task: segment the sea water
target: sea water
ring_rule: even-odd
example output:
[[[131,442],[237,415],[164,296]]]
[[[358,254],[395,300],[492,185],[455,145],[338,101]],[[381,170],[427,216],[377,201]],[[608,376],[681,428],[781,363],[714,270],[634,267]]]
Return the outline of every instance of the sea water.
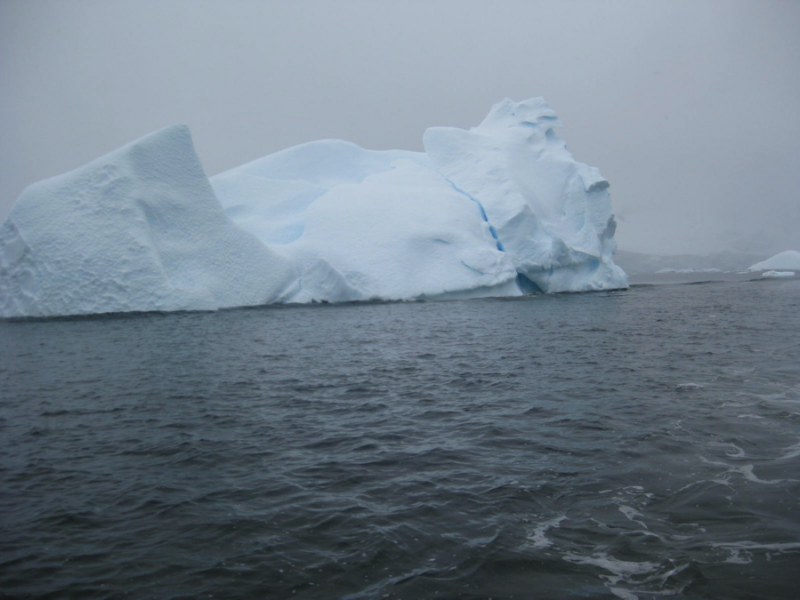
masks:
[[[20,598],[613,598],[797,598],[800,568],[800,278],[643,286],[626,291],[466,301],[269,307],[209,313],[156,314],[0,322],[0,596]]]

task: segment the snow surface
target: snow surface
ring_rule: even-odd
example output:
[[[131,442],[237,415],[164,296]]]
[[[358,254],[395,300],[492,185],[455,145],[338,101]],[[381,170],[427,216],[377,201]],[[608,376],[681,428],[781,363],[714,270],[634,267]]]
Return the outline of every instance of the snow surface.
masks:
[[[785,270],[800,271],[800,252],[793,250],[787,250],[776,255],[764,261],[754,264],[747,271]]]
[[[65,315],[136,311],[200,310],[274,302],[295,289],[296,272],[290,263],[265,247],[257,239],[234,225],[221,209],[195,153],[188,128],[175,125],[152,134],[66,174],[34,184],[22,193],[0,231],[0,315],[5,317]]]
[[[773,278],[781,278],[794,277],[795,274],[794,271],[783,271],[769,270],[771,271],[766,271],[762,273],[762,277]]]
[[[379,299],[439,298],[444,296],[521,295],[515,280],[517,273],[507,255],[500,250],[476,202],[456,191],[448,180],[431,168],[424,153],[366,150],[338,139],[308,143],[247,164],[210,179],[225,210],[235,222],[298,266],[301,273],[298,293],[290,299],[295,302]]]
[[[520,295],[524,293],[597,290],[628,287],[627,275],[613,262],[615,224],[606,181],[596,169],[576,162],[552,128],[559,124],[554,113],[541,98],[518,103],[506,100],[494,106],[484,122],[468,131],[452,128],[431,128],[424,135],[425,152],[366,150],[346,141],[326,140],[290,148],[207,179],[193,149],[188,129],[179,125],[154,133],[72,172],[31,186],[21,195],[0,232],[0,317],[43,316],[129,311],[209,309],[279,302],[386,300]]]

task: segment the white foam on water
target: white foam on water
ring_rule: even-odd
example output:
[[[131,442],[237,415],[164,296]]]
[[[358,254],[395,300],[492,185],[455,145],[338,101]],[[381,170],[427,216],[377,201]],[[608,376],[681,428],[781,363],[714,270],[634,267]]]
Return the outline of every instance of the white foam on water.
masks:
[[[631,521],[641,525],[646,529],[650,529],[648,527],[640,518],[643,519],[644,515],[642,513],[631,507],[626,505],[619,505],[618,508],[620,512],[624,515]]]
[[[730,556],[722,562],[732,564],[749,564],[752,562],[752,558],[750,554],[746,552],[746,556],[742,556],[743,549],[736,549],[729,548],[727,549],[730,553]]]
[[[545,535],[548,530],[552,528],[558,528],[561,522],[567,518],[566,515],[561,515],[538,524],[529,536],[533,549],[543,549],[552,546],[553,542],[549,539]]]
[[[638,596],[631,592],[623,588],[613,587],[607,588],[616,596],[624,600],[638,600]]]
[[[568,553],[564,554],[563,559],[577,564],[597,566],[613,574],[610,575],[601,576],[609,580],[612,584],[616,584],[633,576],[637,575],[641,575],[653,572],[658,568],[658,564],[646,561],[641,562],[625,561],[616,559],[603,552],[598,552],[591,556],[585,556],[574,553]]]
[[[724,463],[716,461],[711,461],[701,456],[699,458],[704,462],[708,464],[724,467],[728,470],[721,474],[723,476],[729,473],[740,474],[747,480],[756,483],[767,485],[772,485],[788,481],[798,481],[794,479],[785,479],[765,480],[761,479],[753,473],[754,468],[754,464],[750,464],[739,466],[734,466]],[[713,479],[712,481],[726,485],[730,485],[727,479]]]
[[[755,371],[755,367],[746,367],[736,366],[734,367],[725,367],[721,369],[723,373],[737,376],[749,374]]]
[[[800,456],[800,442],[784,449],[785,454],[779,457],[778,460],[783,460],[793,458]]]
[[[729,557],[723,562],[733,564],[749,564],[753,561],[752,553],[756,551],[766,551],[768,558],[773,551],[782,554],[787,553],[800,552],[800,542],[780,543],[774,543],[766,544],[749,541],[741,541],[743,542],[719,543],[711,543],[712,548],[719,548],[729,552]]]
[[[751,464],[735,469],[739,472],[749,481],[762,484],[771,485],[779,483],[786,481],[793,481],[789,479],[762,480],[753,473],[754,465]]]
[[[688,383],[683,383],[676,385],[675,390],[679,392],[688,392],[703,389],[706,385],[690,382],[686,382]]]
[[[608,581],[607,588],[615,595],[623,600],[638,599],[638,594],[644,594],[648,596],[669,596],[681,594],[686,584],[671,588],[664,588],[669,578],[679,573],[688,567],[689,563],[674,566],[662,571],[662,565],[647,561],[637,562],[620,560],[610,556],[604,552],[596,552],[590,556],[586,556],[573,553],[567,553],[563,555],[564,560],[578,564],[596,566],[607,571],[612,574],[599,576]]]
[[[785,404],[788,403],[795,404],[800,402],[800,384],[790,386],[786,387],[783,391],[774,393],[762,394],[751,394],[760,400],[773,403]]]
[[[652,498],[654,494],[650,492],[645,492],[645,487],[637,485],[633,485],[631,486],[627,486],[622,488],[622,492],[631,495],[640,494],[647,498]]]
[[[744,450],[735,444],[731,443],[723,443],[719,445],[733,447],[736,450],[733,452],[725,452],[726,456],[733,458],[742,458],[746,456],[746,454]]]

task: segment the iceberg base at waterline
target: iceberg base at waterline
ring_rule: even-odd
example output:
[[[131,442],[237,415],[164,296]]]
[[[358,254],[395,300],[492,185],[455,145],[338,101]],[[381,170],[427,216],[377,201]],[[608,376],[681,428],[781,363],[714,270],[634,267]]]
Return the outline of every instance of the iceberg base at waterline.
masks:
[[[613,261],[615,225],[607,183],[596,169],[575,161],[553,129],[560,124],[551,108],[540,98],[518,103],[508,100],[498,103],[480,125],[467,131],[455,128],[430,128],[424,136],[425,152],[367,150],[340,140],[315,141],[275,153],[208,179],[195,153],[187,127],[172,126],[135,141],[74,171],[30,186],[18,199],[0,230],[0,317],[35,317],[141,311],[204,310],[275,303],[466,298],[626,288],[627,275]]]

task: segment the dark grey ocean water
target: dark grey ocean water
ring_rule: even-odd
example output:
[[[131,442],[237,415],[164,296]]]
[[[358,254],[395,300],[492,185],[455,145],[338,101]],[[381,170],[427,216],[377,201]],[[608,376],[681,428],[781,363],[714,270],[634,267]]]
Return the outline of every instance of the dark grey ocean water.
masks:
[[[212,313],[162,314],[0,323],[0,598],[552,598],[797,598],[800,593],[800,278],[637,287],[624,292],[451,302],[272,307]]]

